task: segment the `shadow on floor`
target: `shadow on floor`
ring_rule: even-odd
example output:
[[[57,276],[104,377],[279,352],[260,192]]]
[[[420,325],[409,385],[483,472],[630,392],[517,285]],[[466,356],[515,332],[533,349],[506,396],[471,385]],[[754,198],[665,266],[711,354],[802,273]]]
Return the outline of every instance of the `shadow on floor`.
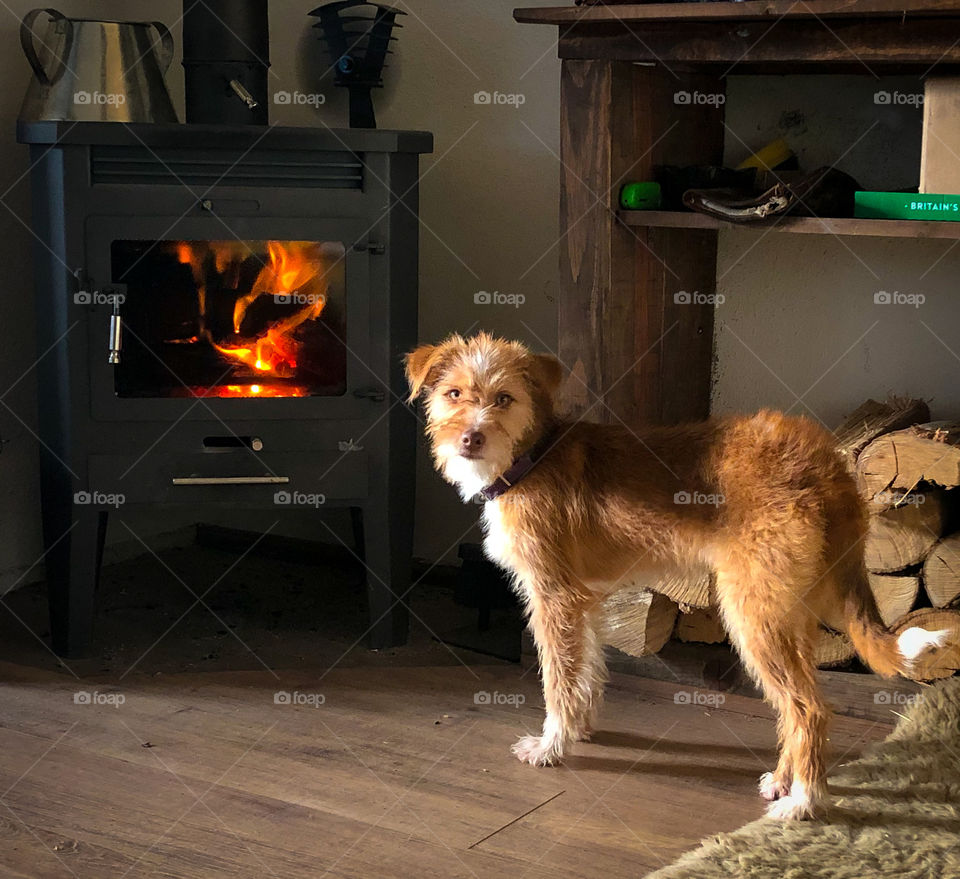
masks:
[[[476,622],[476,611],[454,605],[451,586],[426,576],[411,592],[411,625],[408,646],[379,651],[368,651],[365,641],[367,618],[364,573],[359,563],[308,564],[194,545],[163,550],[103,568],[93,645],[88,657],[66,660],[66,665],[78,675],[91,674],[120,677],[190,671],[217,671],[274,668],[326,669],[333,665],[446,665],[479,660],[478,654],[453,649],[437,641],[434,635]],[[6,596],[0,609],[0,659],[44,668],[63,667],[50,650],[45,584],[36,582]],[[483,656],[483,664],[498,662]]]

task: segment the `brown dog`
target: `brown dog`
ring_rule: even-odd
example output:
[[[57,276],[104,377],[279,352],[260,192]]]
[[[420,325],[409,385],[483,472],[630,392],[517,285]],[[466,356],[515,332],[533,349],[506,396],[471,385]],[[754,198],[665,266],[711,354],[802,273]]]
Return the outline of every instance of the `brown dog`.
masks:
[[[760,777],[761,796],[773,801],[767,813],[780,819],[810,816],[826,794],[824,747],[828,710],[817,685],[812,651],[819,621],[849,634],[859,654],[880,675],[904,673],[917,655],[942,643],[944,634],[913,628],[897,638],[883,627],[868,585],[862,548],[867,523],[864,505],[827,432],[807,420],[766,410],[752,417],[719,418],[693,425],[645,428],[636,434],[617,426],[557,421],[551,398],[561,379],[561,366],[553,357],[531,354],[523,345],[481,334],[469,339],[454,335],[439,345],[420,347],[405,358],[412,400],[423,394],[435,466],[465,499],[484,495],[485,553],[512,573],[527,607],[540,658],[546,708],[542,735],[522,737],[512,749],[521,760],[540,766],[558,762],[573,742],[588,735],[599,707],[607,671],[597,633],[597,605],[631,573],[714,571],[716,600],[731,640],[779,715],[780,758],[775,770]]]

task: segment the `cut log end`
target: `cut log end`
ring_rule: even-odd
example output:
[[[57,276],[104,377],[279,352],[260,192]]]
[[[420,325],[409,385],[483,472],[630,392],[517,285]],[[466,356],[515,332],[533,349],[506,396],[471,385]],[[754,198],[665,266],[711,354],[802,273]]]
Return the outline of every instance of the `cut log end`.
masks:
[[[872,572],[881,573],[897,572],[922,562],[943,532],[945,514],[943,492],[931,491],[919,493],[915,492],[903,499],[899,505],[887,507],[872,504],[868,535],[864,547],[866,567]]]
[[[678,611],[677,604],[663,595],[644,590],[624,589],[604,599],[600,608],[600,641],[633,656],[643,656],[658,652],[670,637],[674,629]]]
[[[857,459],[856,476],[859,487],[865,498],[873,498],[882,492],[895,491],[913,491],[922,481],[947,488],[960,486],[960,429],[955,425],[935,425],[928,428],[898,430],[882,435],[864,448]]]
[[[821,628],[819,629],[814,651],[814,660],[819,668],[835,668],[849,663],[856,655],[853,645],[847,636]]]
[[[919,593],[920,581],[919,576],[879,574],[870,573],[869,578],[870,588],[884,625],[889,626],[909,612],[913,608]]]
[[[914,611],[901,618],[891,629],[898,637],[909,628],[918,627],[931,632],[947,631],[945,647],[928,650],[915,659],[908,674],[911,679],[922,681],[929,681],[952,676],[960,667],[960,611],[946,609],[924,608]]]
[[[960,598],[960,531],[945,537],[934,546],[927,557],[923,567],[923,579],[924,587],[932,605],[938,608],[946,607],[958,602]]]
[[[844,423],[835,431],[837,449],[852,468],[862,450],[876,438],[891,431],[907,428],[915,424],[927,422],[930,417],[929,409],[924,400],[892,397],[888,401],[881,403],[870,398],[845,419]]]
[[[714,608],[695,608],[689,612],[680,614],[677,621],[676,637],[683,642],[706,643],[711,644],[720,643],[726,640],[726,632],[720,619],[718,611]]]

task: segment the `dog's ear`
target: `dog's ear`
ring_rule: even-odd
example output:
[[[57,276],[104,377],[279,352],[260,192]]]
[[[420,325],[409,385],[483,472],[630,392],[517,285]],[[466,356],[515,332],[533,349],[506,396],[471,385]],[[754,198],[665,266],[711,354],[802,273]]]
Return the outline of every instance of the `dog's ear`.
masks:
[[[559,360],[551,355],[537,354],[531,356],[531,363],[529,372],[534,383],[544,390],[547,395],[552,398],[559,387],[563,376],[563,369]]]
[[[424,345],[417,348],[405,356],[405,370],[410,389],[409,403],[416,400],[424,386],[428,383],[432,373],[439,367],[445,349],[444,345]]]

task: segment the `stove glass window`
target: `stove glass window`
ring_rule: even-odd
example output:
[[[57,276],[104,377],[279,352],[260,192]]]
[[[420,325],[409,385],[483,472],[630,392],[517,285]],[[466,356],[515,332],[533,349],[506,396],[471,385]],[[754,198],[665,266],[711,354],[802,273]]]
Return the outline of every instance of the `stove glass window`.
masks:
[[[342,395],[346,389],[345,245],[341,242],[257,240],[241,241],[116,240],[111,248],[113,283],[125,285],[125,298],[120,308],[123,325],[122,352],[115,370],[115,390],[119,397],[286,397]]]

